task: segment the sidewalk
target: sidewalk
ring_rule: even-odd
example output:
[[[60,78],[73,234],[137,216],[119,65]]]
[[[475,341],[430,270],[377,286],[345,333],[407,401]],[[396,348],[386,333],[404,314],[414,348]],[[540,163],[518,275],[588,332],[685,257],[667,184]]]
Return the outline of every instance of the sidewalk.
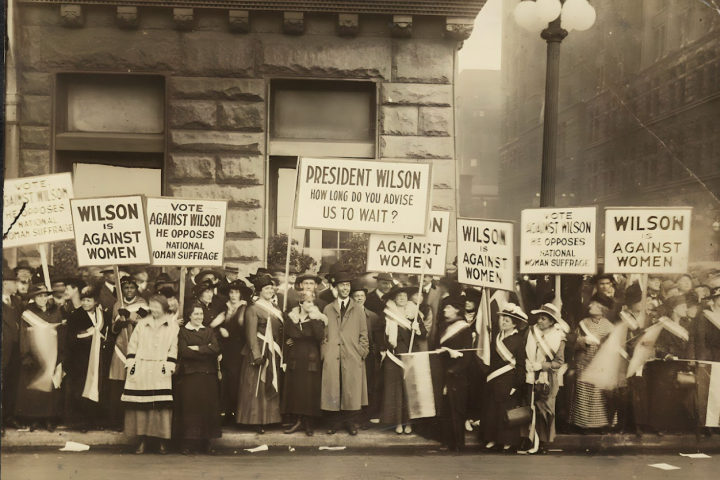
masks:
[[[334,435],[327,435],[324,430],[317,429],[314,436],[310,437],[300,432],[287,436],[279,429],[269,430],[263,435],[226,428],[222,438],[213,443],[220,448],[235,449],[251,448],[260,445],[267,445],[271,447],[300,447],[345,446],[349,448],[391,448],[398,447],[441,448],[441,444],[418,435],[397,435],[393,429],[385,430],[376,427],[368,430],[361,430],[357,436],[351,436],[345,432],[339,432]],[[720,452],[720,436],[701,437],[698,444],[694,435],[666,435],[662,437],[648,433],[642,439],[632,435],[558,435],[555,442],[549,448],[570,452],[599,452],[610,450],[616,453],[626,450],[646,449],[650,451],[671,450],[686,453],[701,451],[705,453],[712,452]],[[59,429],[55,432],[39,431],[33,432],[8,429],[1,443],[2,448],[61,447],[68,441],[78,442],[95,447],[120,446],[133,444],[136,440],[121,433],[101,431],[84,433]],[[478,447],[479,443],[475,434],[468,433],[466,438],[468,447]]]

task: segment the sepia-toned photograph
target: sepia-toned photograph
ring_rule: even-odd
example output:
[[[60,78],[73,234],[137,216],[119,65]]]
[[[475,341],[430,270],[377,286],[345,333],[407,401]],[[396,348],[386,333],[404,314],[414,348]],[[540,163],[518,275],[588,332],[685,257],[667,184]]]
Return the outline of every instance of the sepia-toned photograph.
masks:
[[[0,474],[3,480],[228,479],[386,480],[561,479],[706,480],[718,477],[720,453],[720,0],[4,0],[2,335]]]

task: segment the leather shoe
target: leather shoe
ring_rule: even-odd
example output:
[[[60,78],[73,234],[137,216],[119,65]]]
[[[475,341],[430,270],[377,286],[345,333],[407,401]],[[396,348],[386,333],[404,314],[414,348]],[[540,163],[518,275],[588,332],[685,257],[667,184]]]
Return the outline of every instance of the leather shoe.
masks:
[[[138,445],[135,451],[136,454],[143,454],[145,451],[146,444],[145,440],[142,440]]]
[[[330,435],[334,435],[336,432],[335,428],[330,428],[327,430],[327,434]]]
[[[305,423],[305,427],[306,435],[309,436],[313,436],[314,434],[314,432],[312,424],[312,420],[311,420],[308,418],[306,418]]]
[[[160,443],[159,447],[158,452],[160,455],[165,455],[169,452],[167,452],[167,448],[165,442],[166,441],[161,440]]]
[[[55,431],[57,427],[57,426],[54,422],[48,421],[46,423],[46,427],[47,431],[51,433]]]
[[[296,423],[289,429],[284,431],[285,434],[290,434],[294,433],[298,431],[302,428],[302,422],[299,418]]]
[[[350,423],[347,428],[348,432],[351,436],[355,436],[358,434],[357,427],[355,424],[351,423]]]

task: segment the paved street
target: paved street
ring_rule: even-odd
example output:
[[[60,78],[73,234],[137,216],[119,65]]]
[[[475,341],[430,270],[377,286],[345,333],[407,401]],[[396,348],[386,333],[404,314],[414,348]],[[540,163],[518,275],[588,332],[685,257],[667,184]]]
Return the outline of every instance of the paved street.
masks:
[[[69,453],[46,450],[28,450],[2,454],[2,480],[121,479],[218,479],[335,479],[341,480],[424,479],[507,479],[530,478],[534,480],[591,479],[692,479],[697,480],[717,478],[720,454],[715,453],[711,459],[688,459],[675,453],[611,455],[550,454],[546,456],[530,456],[485,454],[470,452],[455,454],[429,449],[360,450],[337,452],[320,452],[315,449],[299,448],[294,452],[276,446],[269,451],[253,454],[242,451],[228,451],[216,457],[170,455],[163,457],[153,454],[138,456],[126,453],[118,454],[116,448],[79,453]],[[655,463],[667,463],[681,469],[665,471],[647,466]]]

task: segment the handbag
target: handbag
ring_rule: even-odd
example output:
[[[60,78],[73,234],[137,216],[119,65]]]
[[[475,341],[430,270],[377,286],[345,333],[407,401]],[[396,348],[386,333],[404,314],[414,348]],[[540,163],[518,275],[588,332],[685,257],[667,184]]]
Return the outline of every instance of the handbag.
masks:
[[[675,385],[677,389],[686,389],[694,387],[696,384],[696,380],[695,375],[691,372],[685,372],[681,371],[677,373]]]
[[[549,380],[547,372],[541,372],[538,377],[533,386],[534,390],[536,396],[543,398],[547,398],[550,394],[550,389]]]
[[[530,406],[523,406],[521,407],[517,407],[506,411],[505,419],[505,423],[510,427],[519,427],[531,424],[533,412]]]

